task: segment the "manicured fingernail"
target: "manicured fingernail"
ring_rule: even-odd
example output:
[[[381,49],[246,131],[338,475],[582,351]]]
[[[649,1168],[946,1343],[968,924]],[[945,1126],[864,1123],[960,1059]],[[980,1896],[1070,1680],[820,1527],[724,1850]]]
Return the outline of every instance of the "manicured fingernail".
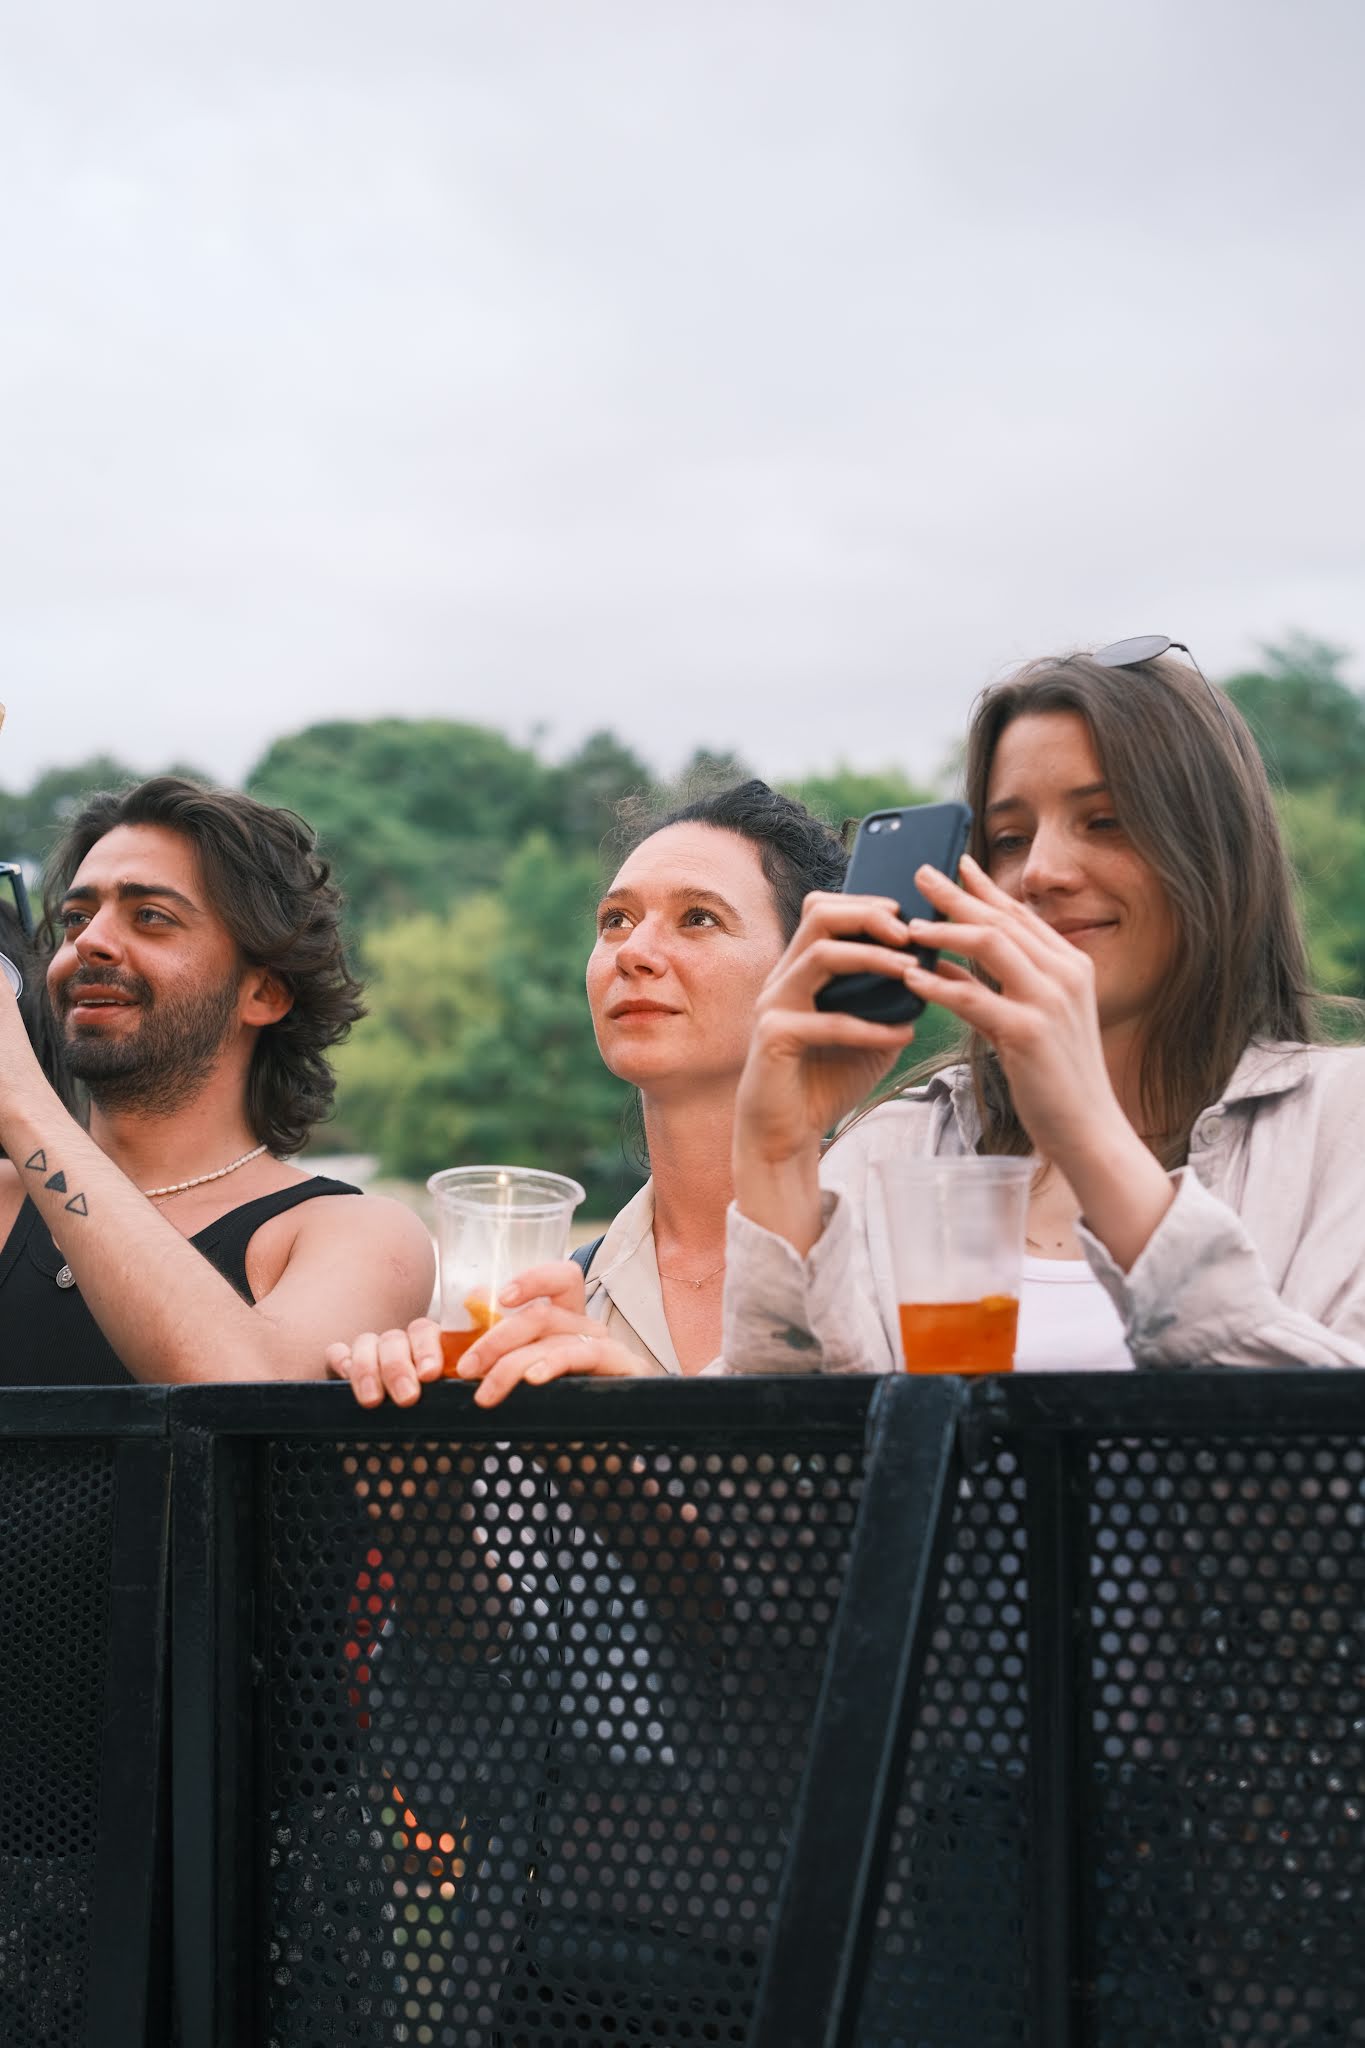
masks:
[[[417,1399],[419,1392],[419,1387],[415,1378],[406,1376],[398,1380],[395,1387],[395,1398],[401,1404],[409,1403]]]
[[[418,1377],[423,1380],[429,1380],[439,1376],[442,1369],[442,1362],[440,1358],[419,1360],[417,1364]]]
[[[458,1361],[456,1370],[459,1377],[478,1377],[480,1370],[480,1361],[471,1352]]]
[[[359,1395],[362,1400],[377,1402],[381,1397],[379,1384],[377,1378],[366,1376],[361,1378],[358,1384]]]
[[[500,1302],[506,1305],[512,1305],[521,1299],[521,1289],[517,1282],[513,1281],[507,1284],[501,1291],[498,1298]]]
[[[981,872],[980,866],[974,858],[968,853],[964,853],[961,857],[960,862],[960,866],[969,868],[979,873]]]

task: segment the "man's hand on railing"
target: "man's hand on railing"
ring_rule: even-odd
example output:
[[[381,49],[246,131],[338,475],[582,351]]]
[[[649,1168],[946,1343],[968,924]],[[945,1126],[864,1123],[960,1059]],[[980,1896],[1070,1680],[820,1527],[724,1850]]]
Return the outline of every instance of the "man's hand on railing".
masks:
[[[419,1317],[402,1329],[393,1328],[382,1333],[364,1332],[348,1344],[340,1342],[327,1346],[324,1356],[328,1376],[349,1381],[358,1404],[365,1408],[379,1406],[386,1396],[402,1407],[418,1401],[422,1386],[442,1377],[441,1328],[428,1317]]]

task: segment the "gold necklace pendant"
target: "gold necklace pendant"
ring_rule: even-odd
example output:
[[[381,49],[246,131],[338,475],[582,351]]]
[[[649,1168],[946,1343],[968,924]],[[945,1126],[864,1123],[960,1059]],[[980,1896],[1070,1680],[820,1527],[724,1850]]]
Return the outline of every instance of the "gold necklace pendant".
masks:
[[[702,1286],[724,1272],[725,1268],[725,1260],[720,1265],[698,1278],[693,1278],[679,1274],[666,1272],[661,1268],[657,1269],[661,1279],[688,1286],[698,1292]]]

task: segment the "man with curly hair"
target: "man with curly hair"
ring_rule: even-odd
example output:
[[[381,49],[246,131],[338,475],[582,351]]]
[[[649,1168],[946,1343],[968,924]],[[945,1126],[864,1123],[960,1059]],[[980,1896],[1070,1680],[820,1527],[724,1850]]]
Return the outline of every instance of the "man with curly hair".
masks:
[[[339,933],[341,900],[307,826],[291,813],[170,775],[90,797],[51,860],[45,910],[54,944],[47,989],[67,1065],[90,1102],[87,1129],[70,1115],[44,1076],[7,985],[0,985],[0,1384],[173,1383],[322,1378],[324,1347],[339,1329],[402,1325],[428,1305],[434,1270],[429,1237],[411,1211],[287,1163],[330,1110],[335,1085],[326,1054],[363,1011]]]

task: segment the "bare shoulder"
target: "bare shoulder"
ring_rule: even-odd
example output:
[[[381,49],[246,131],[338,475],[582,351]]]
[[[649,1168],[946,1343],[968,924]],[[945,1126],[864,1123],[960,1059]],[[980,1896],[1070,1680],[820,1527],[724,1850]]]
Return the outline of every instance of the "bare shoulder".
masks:
[[[391,1198],[364,1194],[321,1193],[266,1221],[253,1235],[246,1256],[247,1280],[258,1303],[287,1278],[291,1287],[321,1275],[333,1287],[341,1284],[343,1275],[353,1275],[415,1304],[407,1310],[408,1316],[422,1312],[431,1298],[435,1269],[433,1242],[424,1224],[411,1209]]]
[[[297,1220],[299,1239],[325,1239],[329,1242],[344,1241],[367,1245],[371,1258],[378,1252],[390,1255],[418,1252],[429,1265],[434,1257],[430,1232],[414,1211],[393,1197],[365,1194],[342,1196],[319,1196],[298,1206],[292,1214]]]

